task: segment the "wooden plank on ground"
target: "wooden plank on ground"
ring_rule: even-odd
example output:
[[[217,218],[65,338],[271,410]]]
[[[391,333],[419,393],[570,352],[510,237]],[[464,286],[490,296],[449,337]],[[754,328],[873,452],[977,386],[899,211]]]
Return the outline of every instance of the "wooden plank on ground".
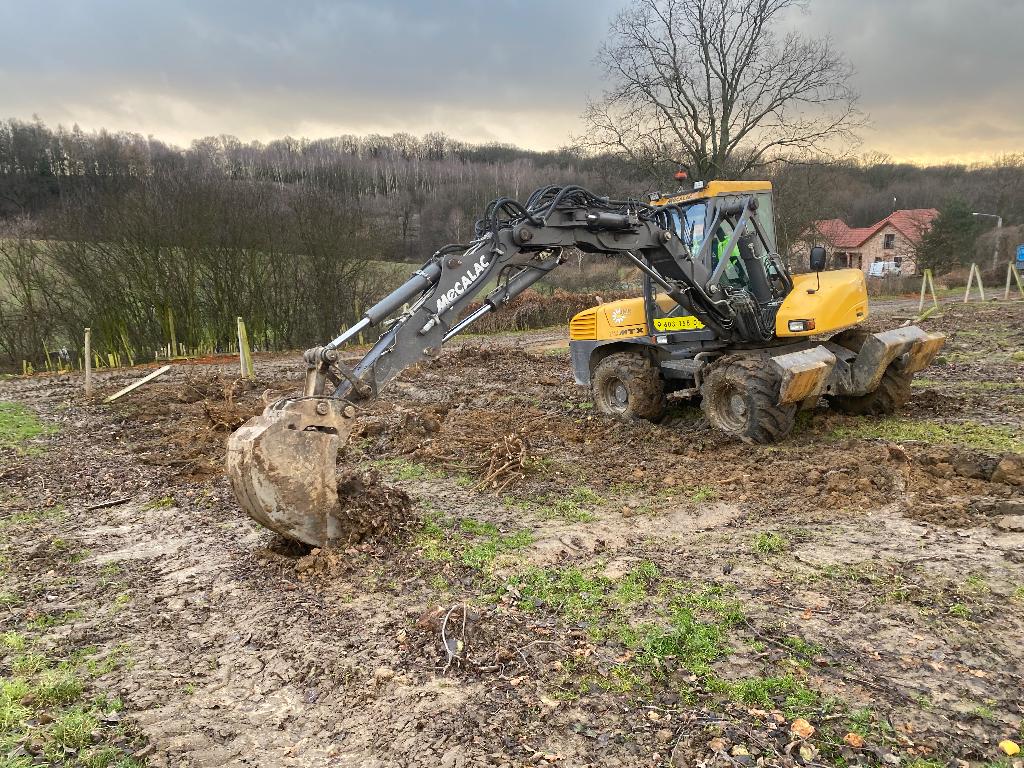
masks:
[[[103,400],[106,403],[110,403],[142,386],[167,372],[173,366],[166,365],[139,380],[129,385]]]

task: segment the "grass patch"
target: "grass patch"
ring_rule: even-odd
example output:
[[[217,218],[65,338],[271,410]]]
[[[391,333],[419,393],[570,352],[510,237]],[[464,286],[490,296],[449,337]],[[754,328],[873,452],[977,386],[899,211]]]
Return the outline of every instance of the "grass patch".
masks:
[[[789,545],[787,540],[779,534],[774,532],[762,532],[757,535],[753,543],[753,551],[758,554],[764,556],[781,553],[787,549]]]
[[[400,458],[374,460],[371,464],[383,470],[395,481],[408,481],[435,478],[441,476],[422,464]]]
[[[1013,452],[1024,453],[1024,440],[1016,429],[995,425],[984,425],[968,422],[946,424],[935,422],[894,417],[879,419],[862,419],[850,425],[838,428],[831,434],[837,438],[883,439],[898,442],[920,442],[938,444],[960,444],[981,450],[998,453]]]
[[[599,643],[612,640],[622,644],[627,651],[608,670],[572,676],[572,685],[596,686],[609,691],[622,692],[648,689],[653,681],[664,680],[674,668],[702,678],[713,679],[711,664],[729,653],[729,631],[744,620],[739,604],[728,598],[724,588],[715,586],[695,587],[670,578],[659,585],[660,572],[654,563],[640,562],[620,579],[611,579],[596,572],[573,567],[558,569],[534,568],[507,581],[505,590],[517,598],[520,609],[530,612],[548,609],[568,623],[585,625],[592,638]]]
[[[972,614],[969,607],[961,603],[954,603],[947,610],[947,614],[956,618],[966,620],[970,619]]]
[[[460,520],[442,518],[436,515],[427,517],[415,541],[425,559],[440,562],[457,562],[476,570],[489,570],[499,557],[530,545],[534,540],[529,530],[522,530],[509,534],[502,534],[494,524],[465,518]]]
[[[66,508],[62,505],[55,506],[36,510],[27,510],[13,513],[5,519],[0,521],[0,528],[9,527],[16,527],[24,525],[30,525],[39,522],[57,519],[63,516]]]
[[[15,631],[8,631],[0,635],[0,646],[12,651],[22,651],[26,646],[27,642],[24,636]]]
[[[15,753],[21,749],[40,755],[48,764],[89,768],[134,768],[143,764],[130,757],[130,753],[141,746],[140,739],[123,726],[107,722],[108,713],[122,709],[122,704],[103,695],[90,698],[88,694],[92,657],[83,650],[65,659],[54,659],[33,652],[15,656],[10,665],[10,672],[0,677],[0,755]],[[0,767],[9,768],[36,765],[33,759],[0,758]]]
[[[808,718],[823,708],[823,701],[820,695],[806,686],[803,682],[791,675],[758,677],[735,681],[714,680],[709,683],[711,688],[727,695],[735,700],[752,707],[774,708],[777,702],[782,704],[782,710],[788,718],[803,717]]]
[[[15,448],[21,451],[20,444],[37,437],[49,434],[55,431],[53,427],[45,424],[29,409],[19,404],[7,402],[0,402],[0,447]]]
[[[912,387],[919,388],[935,387],[939,388],[964,389],[970,391],[990,392],[995,391],[1015,391],[1020,389],[1020,384],[1015,382],[1007,382],[976,380],[944,380],[924,378],[913,378]]]
[[[677,496],[686,496],[691,502],[698,503],[717,500],[719,494],[718,489],[713,486],[704,484],[692,485],[683,484],[677,485],[667,486],[659,490],[658,496],[671,499]]]
[[[576,486],[565,495],[551,494],[531,499],[516,499],[507,495],[504,500],[507,505],[546,520],[563,520],[567,522],[591,522],[597,519],[594,508],[605,503],[605,499],[586,486]]]
[[[28,621],[28,627],[39,630],[61,625],[79,619],[83,615],[81,611],[65,611],[58,613],[48,613],[37,616]]]
[[[549,611],[571,626],[583,626],[596,644],[621,644],[622,651],[609,650],[602,659],[572,656],[561,661],[563,673],[559,698],[573,698],[595,688],[620,694],[651,695],[656,685],[669,686],[691,703],[697,697],[726,698],[751,707],[783,710],[789,718],[806,717],[814,722],[825,712],[844,712],[843,702],[819,695],[801,678],[802,672],[792,658],[780,660],[780,673],[725,681],[715,672],[715,664],[729,655],[735,644],[733,635],[746,621],[741,605],[732,597],[730,588],[717,585],[701,585],[663,577],[654,562],[640,562],[622,577],[612,579],[593,568],[533,568],[504,582],[504,591],[515,598],[520,609],[528,612]],[[792,635],[784,641],[796,654],[813,654],[821,649]]]

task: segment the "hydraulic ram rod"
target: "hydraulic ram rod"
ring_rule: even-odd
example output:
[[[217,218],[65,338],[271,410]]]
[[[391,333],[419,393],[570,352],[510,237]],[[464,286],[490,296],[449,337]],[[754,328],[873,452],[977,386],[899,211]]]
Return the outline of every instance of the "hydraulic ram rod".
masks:
[[[435,284],[439,278],[442,268],[438,260],[426,265],[415,273],[401,286],[365,312],[362,319],[326,345],[325,349],[336,349],[367,327],[376,325],[414,298]]]

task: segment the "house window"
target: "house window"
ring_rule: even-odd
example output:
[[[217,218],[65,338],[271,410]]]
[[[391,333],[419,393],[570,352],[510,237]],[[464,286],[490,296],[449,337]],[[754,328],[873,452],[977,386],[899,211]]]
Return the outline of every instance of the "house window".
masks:
[[[903,257],[901,256],[894,256],[894,262],[897,266],[901,266],[903,261]]]
[[[885,250],[890,250],[894,249],[895,245],[895,234],[885,234],[884,239],[884,244],[883,246]]]

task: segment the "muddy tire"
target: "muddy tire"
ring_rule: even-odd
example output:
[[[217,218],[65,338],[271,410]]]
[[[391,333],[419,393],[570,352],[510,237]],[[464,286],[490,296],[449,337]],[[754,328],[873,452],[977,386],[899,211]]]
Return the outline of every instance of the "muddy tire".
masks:
[[[858,396],[831,395],[826,397],[830,407],[841,413],[852,415],[883,415],[895,413],[905,405],[911,396],[911,386],[912,374],[907,374],[897,370],[894,364],[890,364],[885,370],[878,386],[874,391]],[[871,332],[861,329],[854,329],[840,334],[831,340],[836,343],[853,351],[858,352]]]
[[[594,372],[592,383],[592,394],[595,410],[600,414],[623,420],[641,419],[655,421],[664,415],[666,405],[663,380],[657,367],[644,355],[634,352],[622,352],[609,355],[599,362]]]
[[[719,430],[748,442],[764,444],[783,440],[792,430],[798,408],[796,404],[777,405],[780,380],[767,359],[748,356],[728,356],[716,362],[705,376],[701,385],[702,401],[701,406],[710,423]]]

